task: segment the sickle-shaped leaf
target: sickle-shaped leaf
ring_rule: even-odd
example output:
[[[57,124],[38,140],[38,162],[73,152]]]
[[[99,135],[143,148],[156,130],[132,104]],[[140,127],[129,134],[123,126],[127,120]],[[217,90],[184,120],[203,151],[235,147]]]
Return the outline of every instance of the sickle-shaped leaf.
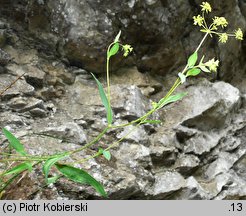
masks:
[[[14,148],[19,154],[23,155],[27,155],[27,153],[25,151],[24,147],[16,137],[9,131],[5,128],[2,129],[2,130],[5,136],[8,140],[10,144],[10,146]]]
[[[43,171],[45,175],[46,182],[49,183],[48,178],[48,176],[50,169],[52,166],[53,165],[58,161],[64,158],[66,156],[60,156],[53,158],[49,159],[44,163],[43,167]]]
[[[109,125],[112,124],[113,118],[113,114],[112,110],[108,101],[108,99],[105,93],[102,85],[96,77],[91,73],[93,77],[97,83],[99,91],[100,97],[105,108],[107,113],[107,121]]]
[[[29,163],[25,162],[27,163],[22,163],[5,172],[4,175],[4,176],[13,174],[17,174],[26,170],[27,170],[31,171],[32,169],[32,165],[33,164]]]
[[[105,197],[107,197],[107,195],[105,191],[103,186],[95,179],[85,171],[81,169],[76,168],[68,165],[62,164],[55,164],[56,167],[64,176],[73,181],[76,182],[83,184],[88,184],[92,186],[98,193]]]
[[[116,44],[115,42],[113,46],[112,46],[107,54],[108,59],[109,58],[114,55],[117,54],[117,53],[119,49],[119,43],[117,42]]]
[[[188,67],[193,67],[194,66],[196,62],[198,57],[197,52],[195,52],[189,57],[188,61],[187,65],[188,63]]]

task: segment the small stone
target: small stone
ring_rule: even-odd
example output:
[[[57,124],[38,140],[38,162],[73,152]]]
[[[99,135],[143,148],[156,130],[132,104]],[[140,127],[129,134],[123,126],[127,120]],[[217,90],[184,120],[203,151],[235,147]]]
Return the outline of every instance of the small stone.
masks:
[[[194,169],[198,167],[200,162],[199,158],[194,155],[188,155],[182,154],[184,155],[180,155],[174,165],[175,169],[180,173],[186,175],[188,175],[194,171]]]
[[[49,135],[62,139],[62,140],[80,144],[85,144],[87,140],[86,136],[84,132],[76,123],[68,122],[64,125],[52,126],[47,127],[43,129],[39,130],[39,133],[43,133]]]
[[[32,115],[34,117],[38,117],[42,118],[47,116],[46,112],[45,111],[45,110],[38,108],[33,108],[35,109],[32,109],[29,111]]]
[[[221,152],[218,159],[217,159],[209,165],[205,172],[207,179],[212,179],[217,175],[219,174],[228,172],[228,171],[233,165],[237,159],[238,158],[236,155],[225,152]]]
[[[19,95],[33,95],[34,93],[34,88],[23,80],[23,78],[18,79],[15,83],[15,81],[17,78],[17,76],[15,76],[15,77],[3,74],[0,74],[0,81],[1,79],[0,85],[0,89],[3,90],[7,89],[6,90],[3,94],[2,97],[3,100],[9,100],[9,99]],[[14,82],[14,86],[13,84]]]
[[[6,31],[1,29],[0,30],[0,46],[1,48],[5,46],[3,45],[5,45],[7,40]]]
[[[144,145],[138,144],[133,144],[129,143],[126,141],[119,146],[119,148],[114,154],[118,161],[119,163],[119,161],[124,164],[132,168],[133,169],[141,169],[141,167],[146,167],[150,166],[151,162],[150,153],[149,148],[145,147]]]
[[[219,140],[221,139],[221,135],[215,132],[202,132],[204,133],[200,133],[192,137],[185,142],[184,148],[184,152],[187,153],[194,153],[197,155],[201,155],[208,152],[213,148],[219,144]]]
[[[43,87],[45,75],[45,72],[36,67],[29,65],[27,66],[26,66],[22,69],[26,72],[25,76],[27,83],[28,83],[36,88],[40,88]]]
[[[12,99],[8,102],[8,105],[12,108],[16,110],[18,110],[26,106],[28,103],[26,99],[26,98],[21,97],[17,97]]]
[[[26,112],[31,110],[35,108],[39,108],[44,109],[44,101],[39,99],[33,98],[29,98],[28,102],[26,106],[19,111],[22,112]]]
[[[159,173],[155,175],[155,182],[153,188],[153,192],[149,192],[156,198],[161,199],[166,197],[172,193],[173,193],[183,188],[186,184],[185,179],[177,172],[173,172],[167,171],[163,173]]]
[[[7,65],[10,61],[11,60],[11,56],[6,52],[0,48],[0,65],[3,66]],[[0,42],[1,44],[1,40]]]
[[[208,200],[212,198],[212,194],[209,193],[209,191],[205,190],[197,181],[193,176],[191,176],[186,180],[186,184],[182,190],[174,199],[177,198],[183,200]]]
[[[148,143],[148,136],[146,132],[143,127],[141,127],[135,128],[135,127],[131,125],[128,127],[124,128],[124,130],[120,133],[115,136],[119,139],[120,139],[125,136],[131,131],[133,131],[124,139],[135,143],[141,143],[145,145],[149,144]]]

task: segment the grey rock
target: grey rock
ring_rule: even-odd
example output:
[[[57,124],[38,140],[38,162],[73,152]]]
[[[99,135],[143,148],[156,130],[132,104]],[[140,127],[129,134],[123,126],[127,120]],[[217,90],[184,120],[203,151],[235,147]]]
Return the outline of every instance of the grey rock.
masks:
[[[28,83],[33,86],[37,88],[39,88],[43,87],[44,83],[45,72],[44,72],[38,68],[33,66],[27,66],[22,69],[26,72],[25,77],[25,78],[27,82]]]
[[[6,43],[7,39],[7,37],[6,30],[0,29],[0,47],[3,48]]]
[[[3,66],[7,65],[10,61],[11,60],[11,56],[6,52],[0,48],[0,65]],[[1,44],[1,40],[0,42]]]
[[[222,187],[226,188],[220,192],[214,199],[217,200],[228,199],[230,200],[235,199],[245,199],[246,195],[245,185],[246,185],[245,179],[239,178],[235,172],[234,171],[230,171],[227,175],[227,183]],[[226,179],[224,176],[223,179]],[[223,181],[222,178],[221,181]]]
[[[46,117],[47,115],[45,110],[43,109],[37,108],[33,108],[35,109],[32,109],[29,111],[33,117]]]
[[[149,148],[145,147],[144,145],[138,144],[133,144],[125,142],[123,143],[122,143],[117,151],[114,156],[120,161],[133,169],[139,169],[141,166],[145,168],[150,166],[151,165],[151,161]]]
[[[43,134],[50,136],[53,136],[57,138],[62,140],[76,143],[81,144],[85,144],[86,140],[87,142],[86,136],[84,132],[77,124],[70,122],[66,122],[66,124],[64,125],[53,125],[51,124],[47,127],[42,128],[37,131],[38,133]]]
[[[217,132],[208,132],[210,133],[203,132],[191,138],[185,142],[184,151],[186,153],[193,153],[197,155],[201,155],[210,151],[217,145],[218,145],[222,135]]]
[[[7,125],[12,125],[14,127],[18,128],[27,124],[28,121],[23,117],[18,115],[19,114],[13,113],[7,111],[2,113],[1,112],[0,118],[1,116],[0,120],[0,124],[1,128],[5,127]]]
[[[201,130],[205,130],[209,129],[218,128],[225,124],[228,119],[229,115],[228,115],[232,109],[240,104],[240,97],[239,90],[235,88],[229,84],[223,82],[219,82],[212,85],[208,83],[204,82],[201,86],[201,88],[194,88],[192,87],[189,89],[194,102],[192,110],[190,113],[190,117],[181,124],[189,127],[195,127]]]
[[[116,135],[117,139],[121,139],[123,137],[127,136],[125,140],[129,140],[127,141],[135,143],[140,143],[144,145],[148,145],[148,136],[145,130],[141,127],[135,128],[135,127],[131,125],[132,126],[127,127],[120,133]]]
[[[121,85],[114,85],[116,86],[112,86],[112,106],[114,111],[116,115],[119,113],[120,118],[129,120],[130,121],[140,117],[146,113],[150,108],[150,104],[148,99],[147,98],[143,96],[140,89],[134,85],[127,86]]]
[[[168,131],[163,132],[157,131],[157,133],[155,133],[151,136],[150,140],[151,144],[150,146],[150,150],[152,161],[155,166],[160,166],[160,167],[173,165],[175,162],[177,158],[178,152],[178,143],[175,137],[175,133]]]
[[[186,179],[186,184],[182,190],[176,196],[176,198],[180,199],[185,200],[209,200],[213,197],[209,191],[204,189],[193,176],[190,176],[190,177]],[[175,200],[175,197],[173,197],[174,198]]]
[[[205,170],[205,174],[209,180],[213,178],[217,175],[221,173],[225,173],[233,166],[236,161],[244,155],[246,154],[246,150],[244,148],[240,149],[239,147],[239,149],[235,151],[236,152],[231,154],[227,152],[221,152],[219,155],[218,159],[217,159],[209,165],[206,171]]]
[[[1,83],[0,84],[0,89],[5,90],[6,90],[3,94],[1,98],[5,100],[8,99],[21,95],[33,95],[34,93],[34,87],[33,87],[25,82],[23,79],[19,79],[18,81],[19,82],[14,83],[17,77],[15,77],[3,74],[0,74]],[[12,87],[13,82],[14,84]],[[11,88],[8,88],[9,87]],[[9,89],[6,89],[7,88]]]
[[[160,199],[168,198],[167,197],[167,196],[181,189],[185,186],[185,179],[177,172],[173,172],[167,171],[167,172],[156,174],[155,177],[156,180],[153,186],[153,191],[148,192],[155,198]]]
[[[162,88],[162,84],[152,77],[151,76],[151,75],[147,73],[140,73],[138,69],[135,67],[132,67],[128,68],[121,68],[111,75],[111,83],[115,84],[114,85],[118,84],[118,85],[122,84],[129,85],[134,85],[140,88],[143,95],[147,96],[145,97],[150,97],[150,95],[155,94],[161,90]]]
[[[19,110],[19,112],[26,112],[31,110],[35,108],[45,109],[44,108],[44,101],[39,99],[33,98],[28,98],[28,100],[27,105]]]
[[[9,107],[10,107],[16,110],[19,110],[25,107],[25,105],[26,107],[28,103],[27,98],[21,97],[16,97],[11,99],[10,99],[8,103]]]
[[[200,162],[199,158],[194,155],[180,155],[176,161],[174,166],[175,170],[176,170],[180,173],[184,175],[190,174],[191,173],[198,167]]]

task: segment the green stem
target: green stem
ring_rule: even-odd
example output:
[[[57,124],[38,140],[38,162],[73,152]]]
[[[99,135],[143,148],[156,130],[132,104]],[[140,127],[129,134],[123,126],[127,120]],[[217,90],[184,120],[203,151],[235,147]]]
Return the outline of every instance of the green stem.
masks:
[[[88,148],[100,140],[103,136],[109,129],[110,128],[109,126],[107,127],[94,139],[93,140],[82,147],[72,151],[68,152],[68,155],[74,154],[78,152],[82,151],[87,148]]]
[[[205,40],[209,33],[207,31],[200,43],[195,51],[196,52],[198,52]]]
[[[110,91],[110,85],[109,70],[109,64],[110,58],[107,57],[107,69],[106,67],[107,73],[107,94],[109,106],[110,108],[111,104]]]
[[[108,55],[112,46],[113,44],[114,46],[114,42],[112,43],[108,46],[107,53],[107,57],[106,68],[107,84],[107,95],[109,106],[110,107],[111,107],[111,103],[110,92],[110,82],[109,71],[109,67],[110,59],[109,55]]]
[[[142,121],[141,121],[136,125],[135,125],[133,129],[132,129],[125,135],[117,141],[110,145],[105,149],[105,151],[109,150],[117,145],[128,136],[137,129],[139,125],[140,125]],[[102,154],[98,152],[93,155],[87,158],[83,159],[79,161],[74,162],[73,164],[76,163],[83,163],[89,160],[97,157],[101,155]]]

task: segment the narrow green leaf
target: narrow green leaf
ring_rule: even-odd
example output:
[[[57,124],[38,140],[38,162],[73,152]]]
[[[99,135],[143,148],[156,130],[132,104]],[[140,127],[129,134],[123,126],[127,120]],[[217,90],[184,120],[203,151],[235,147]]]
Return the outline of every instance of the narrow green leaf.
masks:
[[[19,175],[20,174],[16,174],[14,175],[9,179],[2,185],[1,184],[0,191],[4,191],[6,187],[10,185]]]
[[[56,167],[64,176],[73,181],[76,182],[83,184],[88,184],[92,186],[99,194],[105,197],[107,197],[107,195],[105,191],[103,186],[95,179],[85,171],[81,169],[76,168],[68,165],[60,164],[55,164]]]
[[[196,68],[194,68],[190,70],[187,72],[187,77],[190,76],[198,76],[196,75],[200,74],[201,70]]]
[[[195,52],[189,57],[188,61],[187,65],[188,63],[188,67],[193,67],[196,63],[198,57],[197,52]]]
[[[103,156],[109,161],[111,159],[111,155],[110,151],[108,151],[104,150],[103,152]]]
[[[22,163],[18,165],[7,171],[3,174],[4,176],[13,174],[17,174],[26,170],[27,170],[31,171],[32,169],[32,164],[30,163],[24,162],[26,163]]]
[[[45,177],[47,184],[48,182],[48,176],[50,169],[52,166],[53,165],[57,162],[65,157],[66,156],[60,156],[53,158],[49,159],[45,162],[43,166],[43,170]]]
[[[2,130],[5,136],[8,140],[10,144],[10,146],[14,148],[19,154],[23,155],[27,155],[27,153],[25,151],[24,147],[16,137],[9,131],[5,128],[2,129]]]
[[[152,124],[158,124],[163,123],[159,120],[143,120],[145,121],[141,122],[141,124],[147,124],[145,123]]]
[[[200,69],[205,72],[210,73],[210,70],[205,66],[199,66]]]
[[[108,59],[109,58],[114,55],[117,54],[117,53],[119,49],[119,43],[114,43],[114,44],[111,48],[107,54]]]
[[[166,98],[162,98],[158,103],[158,109],[159,109],[167,105],[168,104],[175,102],[182,99],[183,97],[187,95],[187,93],[177,93],[179,94],[169,96],[169,97],[165,99]]]
[[[186,76],[182,73],[178,73],[178,75],[182,84],[186,81]]]
[[[114,43],[117,43],[118,42],[121,35],[121,30],[120,30],[114,40]]]
[[[107,120],[108,124],[112,124],[113,118],[113,114],[112,110],[110,106],[107,98],[102,85],[95,76],[91,73],[93,77],[97,83],[99,91],[100,96],[103,104],[106,110],[107,114]]]

